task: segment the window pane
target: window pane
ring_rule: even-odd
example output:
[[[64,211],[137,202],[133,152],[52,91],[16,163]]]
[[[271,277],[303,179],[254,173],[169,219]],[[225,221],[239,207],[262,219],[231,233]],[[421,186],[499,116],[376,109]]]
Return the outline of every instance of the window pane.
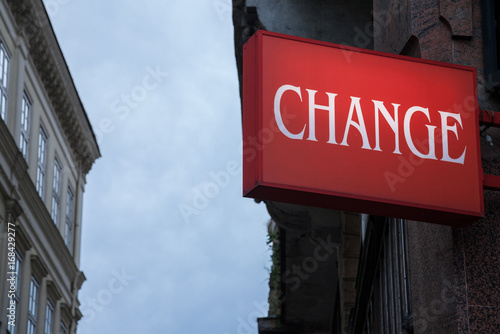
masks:
[[[36,328],[36,326],[31,320],[30,318],[28,321],[28,329],[27,334],[35,334]]]
[[[31,114],[31,105],[25,93],[22,100],[21,113],[21,126],[20,145],[20,149],[26,161],[28,157],[29,133],[29,126]]]
[[[59,219],[59,203],[53,199],[52,206],[52,218],[55,225],[58,225]]]
[[[36,183],[37,187],[37,191],[42,199],[44,196],[44,192],[45,178],[44,178],[46,170],[46,155],[47,137],[42,127],[40,127],[39,135],[38,152],[37,175],[37,181]]]
[[[1,94],[2,94],[0,98],[0,114],[1,118],[5,121],[6,115],[6,99],[5,94],[4,96],[2,92]]]
[[[74,194],[70,187],[68,187],[67,197],[66,210],[66,214],[65,237],[65,242],[67,246],[72,254],[73,240],[74,217],[74,209],[75,203],[74,198]]]
[[[54,310],[51,302],[49,301],[47,301],[46,309],[45,322],[45,327],[44,334],[52,334],[52,330],[53,314],[53,310]]]
[[[42,198],[43,198],[44,192],[44,173],[40,167],[38,167],[37,170],[37,191]]]
[[[1,80],[2,88],[7,88],[7,76],[9,63],[9,59],[5,50],[3,43],[0,43],[0,50],[1,68],[0,68],[2,72],[1,75]]]
[[[16,250],[15,255],[16,255],[15,272],[15,276],[16,292],[16,296],[19,296],[19,285],[21,281],[21,273],[22,263],[22,259]]]
[[[6,116],[7,91],[8,85],[8,77],[9,59],[5,50],[4,44],[0,42],[0,116],[5,122]]]
[[[37,309],[38,289],[39,286],[38,283],[34,277],[31,278],[30,286],[30,290],[29,309],[29,314],[33,316],[36,320]]]
[[[58,225],[59,221],[60,194],[61,182],[61,174],[62,168],[58,160],[56,159],[55,158],[54,165],[54,176],[53,183],[52,210],[52,218],[55,224]]]
[[[3,69],[4,60],[5,56],[5,51],[4,53],[3,46],[2,44],[0,48],[0,69]],[[0,71],[0,82],[4,81],[3,80],[3,71]]]
[[[60,334],[67,334],[67,328],[65,324],[63,323],[65,322],[61,322],[60,327]]]
[[[2,92],[1,101],[1,109],[0,107],[1,115],[2,119],[5,120],[6,116],[6,97]]]
[[[30,333],[34,334],[36,332],[37,318],[37,311],[38,295],[38,291],[39,285],[36,279],[32,275],[30,283],[30,291],[28,309],[28,333],[31,334]]]
[[[7,58],[4,62],[3,67],[4,68],[3,73],[3,85],[6,89],[7,88],[8,82],[8,65],[9,63]]]

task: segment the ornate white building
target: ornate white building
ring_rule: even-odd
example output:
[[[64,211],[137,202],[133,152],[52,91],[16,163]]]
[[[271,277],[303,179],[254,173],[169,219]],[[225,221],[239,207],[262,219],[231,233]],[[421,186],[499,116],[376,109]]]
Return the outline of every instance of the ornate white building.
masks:
[[[100,154],[96,139],[55,36],[42,0],[0,0],[0,278],[0,333],[21,334],[43,333],[48,334],[76,333],[77,322],[82,317],[79,307],[78,292],[86,277],[80,269],[80,247],[82,216],[82,201],[87,174]]]

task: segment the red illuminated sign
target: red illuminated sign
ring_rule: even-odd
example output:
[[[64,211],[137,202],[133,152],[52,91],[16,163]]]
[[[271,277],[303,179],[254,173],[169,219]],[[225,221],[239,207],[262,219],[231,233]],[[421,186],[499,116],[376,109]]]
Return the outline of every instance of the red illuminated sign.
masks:
[[[243,152],[244,172],[243,187],[244,195],[248,197],[317,206],[460,226],[483,216],[482,173],[480,162],[476,77],[475,68],[428,61],[348,47],[262,31],[258,31],[244,46],[243,93]]]

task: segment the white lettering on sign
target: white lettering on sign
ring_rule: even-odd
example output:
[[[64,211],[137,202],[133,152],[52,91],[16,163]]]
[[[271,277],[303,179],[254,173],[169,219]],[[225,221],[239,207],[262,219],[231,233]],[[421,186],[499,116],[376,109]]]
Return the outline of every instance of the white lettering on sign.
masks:
[[[315,109],[325,110],[329,111],[329,138],[328,143],[337,144],[335,140],[335,98],[337,94],[327,93],[329,100],[329,106],[323,106],[315,104],[315,95],[317,91],[308,89],[307,89],[309,96],[309,137],[306,139],[310,140],[317,141],[315,137]]]
[[[394,133],[395,137],[395,149],[393,153],[401,154],[399,147],[399,137],[398,116],[398,112],[399,104],[392,103],[394,110],[394,118],[391,117],[388,111],[385,107],[382,101],[372,100],[374,104],[375,108],[375,136],[376,144],[374,150],[378,151],[382,151],[380,147],[380,142],[379,119],[379,112],[381,112],[384,117]]]
[[[348,146],[347,139],[349,131],[351,125],[355,127],[360,133],[362,137],[363,142],[362,149],[371,149],[368,138],[361,108],[360,103],[360,97],[351,97],[351,103],[347,122],[342,143],[340,145]],[[356,110],[356,115],[358,119],[359,123],[354,122],[352,118],[354,110]]]
[[[413,116],[418,113],[425,115],[430,124],[431,120],[429,110],[430,109],[418,106],[411,106],[405,113],[403,121],[403,132],[407,146],[414,155],[423,159],[438,160],[455,163],[464,164],[467,147],[466,145],[460,157],[452,158],[449,152],[449,132],[453,133],[458,141],[459,135],[457,128],[458,123],[462,129],[461,114],[439,111],[441,124],[442,158],[438,159],[436,155],[435,144],[435,133],[436,125],[426,124],[427,132],[427,141],[429,145],[429,153],[423,153],[416,148],[410,129]],[[382,115],[394,134],[395,154],[401,154],[399,142],[399,110],[400,104],[392,103],[394,116],[391,115],[385,106],[383,101],[373,100],[375,121],[375,147],[371,147],[367,132],[359,97],[350,96],[350,104],[349,111],[342,141],[340,145],[349,147],[348,140],[351,127],[358,131],[361,136],[362,142],[361,148],[369,150],[382,151],[380,147],[380,115]],[[306,140],[317,141],[316,136],[315,116],[317,110],[328,111],[329,138],[327,143],[337,144],[335,129],[335,101],[337,94],[325,92],[328,97],[328,105],[317,105],[315,98],[317,90],[307,89],[308,94],[308,107],[309,134]],[[303,140],[307,124],[306,123],[299,133],[291,133],[285,126],[281,114],[281,101],[285,92],[290,91],[295,92],[302,103],[302,93],[300,87],[287,84],[278,88],[274,98],[274,116],[279,129],[286,137],[296,140]],[[355,114],[357,122],[353,119]],[[448,124],[451,120],[452,125]]]
[[[424,159],[428,159],[437,160],[435,152],[434,130],[437,126],[427,125],[428,133],[429,153],[426,155],[418,151],[415,146],[412,139],[410,131],[410,125],[411,119],[415,112],[419,112],[423,113],[427,118],[430,122],[430,117],[428,108],[424,108],[416,106],[413,106],[407,110],[404,120],[404,133],[407,144],[410,149],[412,153],[419,157]]]
[[[289,90],[295,91],[299,96],[301,102],[302,102],[302,98],[301,94],[300,87],[296,87],[291,85],[283,85],[277,90],[274,101],[274,109],[275,119],[277,123],[278,127],[283,134],[289,138],[294,139],[302,139],[305,129],[305,125],[301,132],[297,134],[293,134],[287,130],[284,124],[283,120],[281,116],[280,105],[281,98],[284,93]]]
[[[449,156],[449,152],[448,150],[449,146],[448,141],[448,136],[447,132],[450,131],[454,133],[458,140],[458,136],[456,123],[452,126],[448,126],[448,118],[454,118],[461,127],[463,128],[461,119],[460,114],[450,113],[448,112],[438,111],[441,116],[442,131],[443,145],[443,156],[442,160],[457,163],[464,164],[465,157],[466,151],[466,146],[462,154],[459,158],[454,159]]]

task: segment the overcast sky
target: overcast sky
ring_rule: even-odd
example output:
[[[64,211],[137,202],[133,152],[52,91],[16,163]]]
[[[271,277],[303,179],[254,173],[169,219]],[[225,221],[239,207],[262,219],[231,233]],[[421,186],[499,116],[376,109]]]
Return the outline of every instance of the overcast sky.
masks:
[[[228,334],[257,333],[255,317],[267,315],[269,252],[266,243],[268,213],[263,205],[241,196],[241,114],[233,42],[230,0],[169,1],[165,0],[44,0],[55,31],[82,100],[98,138],[102,155],[88,175],[84,200],[82,258],[81,266],[87,278],[80,293],[81,309],[85,316],[79,323],[79,334],[111,333]]]

